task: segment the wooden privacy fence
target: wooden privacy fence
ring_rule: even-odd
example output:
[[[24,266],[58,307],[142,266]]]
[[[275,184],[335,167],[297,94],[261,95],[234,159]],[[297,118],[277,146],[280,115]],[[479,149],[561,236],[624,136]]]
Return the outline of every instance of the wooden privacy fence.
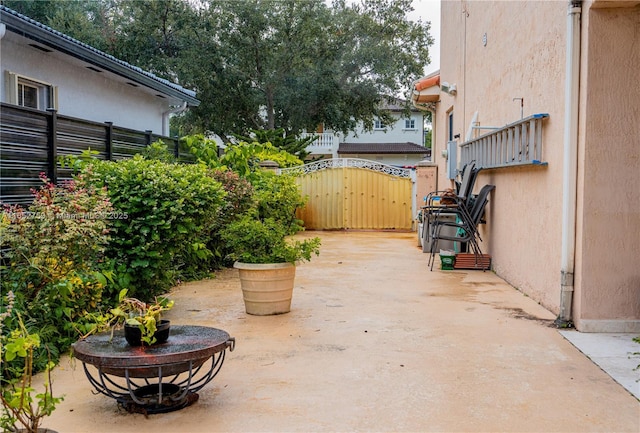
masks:
[[[280,172],[296,175],[303,195],[308,197],[307,206],[299,211],[298,217],[304,221],[307,229],[385,229],[412,230],[413,208],[412,202],[413,190],[412,170],[394,167],[372,161],[352,158],[337,158],[317,161],[303,166],[280,170]]]
[[[97,159],[116,160],[131,157],[156,140],[161,139],[170,147],[178,158],[188,160],[187,156],[180,153],[178,139],[154,134],[150,131],[138,131],[117,126],[109,122],[101,123],[65,116],[58,115],[55,111],[43,111],[2,103],[0,107],[0,200],[4,203],[12,203],[27,204],[32,202],[31,188],[40,186],[39,174],[44,171],[53,182],[72,177],[69,170],[60,168],[57,162],[59,156],[79,154],[89,148],[98,152]]]

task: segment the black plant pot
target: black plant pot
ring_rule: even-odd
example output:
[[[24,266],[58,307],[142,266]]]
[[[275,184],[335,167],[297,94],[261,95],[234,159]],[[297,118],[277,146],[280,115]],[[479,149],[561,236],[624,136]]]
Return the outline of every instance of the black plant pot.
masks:
[[[138,326],[125,324],[124,328],[124,332],[125,338],[129,345],[133,346],[137,346],[146,345],[146,343],[143,343],[141,339],[142,337],[142,333]],[[170,331],[170,320],[160,320],[157,324],[157,329],[154,335],[157,341],[153,344],[159,344],[164,343],[168,340]]]

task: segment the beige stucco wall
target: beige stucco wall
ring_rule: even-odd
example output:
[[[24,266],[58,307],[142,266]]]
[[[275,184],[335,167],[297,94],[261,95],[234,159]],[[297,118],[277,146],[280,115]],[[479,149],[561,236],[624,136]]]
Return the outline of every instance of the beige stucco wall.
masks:
[[[481,172],[474,191],[488,183],[497,185],[489,204],[488,223],[482,230],[486,250],[492,255],[494,268],[499,275],[557,313],[559,298],[560,250],[562,179],[562,132],[564,77],[565,4],[558,2],[480,2],[442,1],[441,80],[457,84],[458,91],[455,97],[443,94],[437,110],[437,144],[441,150],[448,137],[447,113],[452,107],[454,114],[454,134],[460,134],[463,142],[475,112],[480,126],[502,126],[521,119],[520,101],[513,98],[524,98],[524,117],[536,113],[550,113],[544,128],[544,160],[550,163],[547,167],[501,169]],[[441,182],[447,183],[443,170],[439,170]]]
[[[582,207],[578,226],[577,287],[575,309],[577,326],[585,330],[615,330],[634,329],[640,317],[640,215],[640,7],[624,8],[589,9],[582,20],[589,30],[584,40],[582,67],[585,84],[581,93],[581,152],[579,156],[581,193],[579,203]]]
[[[523,117],[538,113],[548,113],[543,135],[545,166],[503,168],[482,171],[477,181],[475,191],[488,182],[496,185],[488,209],[488,223],[482,230],[485,250],[493,256],[493,268],[499,275],[555,313],[559,313],[560,291],[565,70],[568,2],[556,1],[442,1],[441,67],[441,81],[455,83],[458,90],[455,96],[442,93],[436,114],[437,124],[433,155],[440,168],[438,173],[439,189],[449,185],[441,152],[449,136],[448,115],[453,109],[453,135],[460,134],[459,143],[464,140],[475,112],[480,125],[500,127],[520,119],[520,98],[524,98]],[[635,264],[640,238],[638,176],[639,98],[638,91],[639,50],[638,9],[622,10],[600,9],[591,15],[593,29],[588,30],[590,19],[585,19],[583,30],[583,66],[580,113],[579,185],[574,319],[578,325],[592,330],[609,324],[640,327],[640,277]],[[608,204],[613,189],[617,197],[615,205]],[[589,15],[590,3],[584,2],[583,13]]]

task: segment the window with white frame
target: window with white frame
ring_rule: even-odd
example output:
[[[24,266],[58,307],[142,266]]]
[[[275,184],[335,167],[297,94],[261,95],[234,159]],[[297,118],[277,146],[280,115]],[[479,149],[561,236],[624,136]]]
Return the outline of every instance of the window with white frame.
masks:
[[[58,109],[57,98],[57,87],[50,84],[7,71],[6,72],[6,98],[8,103],[41,110],[54,109]]]
[[[403,129],[415,130],[416,128],[416,126],[415,119],[411,118],[412,119],[405,119],[405,128]]]
[[[386,124],[383,123],[380,119],[376,119],[374,122],[374,129],[384,129],[386,128]]]

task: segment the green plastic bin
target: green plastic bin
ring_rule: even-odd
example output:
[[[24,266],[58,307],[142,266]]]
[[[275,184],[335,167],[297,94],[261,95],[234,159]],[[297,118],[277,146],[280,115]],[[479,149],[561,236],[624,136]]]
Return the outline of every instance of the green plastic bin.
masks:
[[[455,255],[446,255],[440,254],[441,265],[441,269],[444,270],[453,270],[454,268],[455,259]]]

